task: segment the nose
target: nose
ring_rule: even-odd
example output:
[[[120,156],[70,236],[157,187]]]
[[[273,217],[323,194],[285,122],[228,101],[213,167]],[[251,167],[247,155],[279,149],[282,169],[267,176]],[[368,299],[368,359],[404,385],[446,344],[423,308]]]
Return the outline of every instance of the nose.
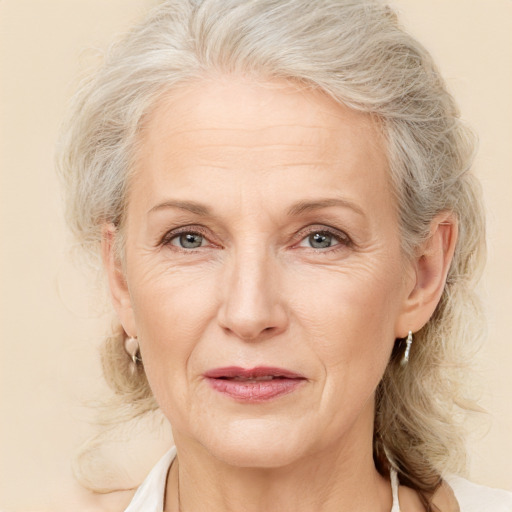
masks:
[[[284,302],[284,295],[280,285],[282,281],[279,263],[270,256],[262,251],[249,250],[237,255],[226,270],[222,295],[223,299],[218,316],[220,325],[226,333],[233,335],[245,341],[260,341],[277,335],[285,331],[288,325],[288,316]]]

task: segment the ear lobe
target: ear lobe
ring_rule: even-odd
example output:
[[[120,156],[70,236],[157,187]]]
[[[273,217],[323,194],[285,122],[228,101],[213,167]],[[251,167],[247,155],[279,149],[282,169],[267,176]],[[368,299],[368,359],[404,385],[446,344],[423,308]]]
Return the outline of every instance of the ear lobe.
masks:
[[[129,292],[123,268],[116,249],[116,237],[119,236],[116,227],[110,223],[103,226],[102,233],[102,241],[101,246],[103,266],[107,275],[109,287],[112,303],[124,329],[128,336],[136,337],[137,332],[135,326],[133,311]]]
[[[405,302],[403,312],[397,326],[397,337],[404,337],[409,330],[416,332],[426,324],[434,312],[441,298],[455,249],[458,233],[458,223],[455,215],[450,212],[442,212],[432,222],[429,237],[419,248],[412,264],[414,277],[410,292]]]

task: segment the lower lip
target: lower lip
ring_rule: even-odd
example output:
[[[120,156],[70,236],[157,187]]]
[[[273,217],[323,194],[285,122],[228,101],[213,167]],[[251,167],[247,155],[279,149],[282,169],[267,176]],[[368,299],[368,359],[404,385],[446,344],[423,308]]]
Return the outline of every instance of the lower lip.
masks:
[[[264,381],[243,381],[226,379],[206,378],[213,389],[221,393],[239,401],[250,402],[261,402],[273,399],[290,393],[297,389],[306,379],[295,379],[283,378]]]

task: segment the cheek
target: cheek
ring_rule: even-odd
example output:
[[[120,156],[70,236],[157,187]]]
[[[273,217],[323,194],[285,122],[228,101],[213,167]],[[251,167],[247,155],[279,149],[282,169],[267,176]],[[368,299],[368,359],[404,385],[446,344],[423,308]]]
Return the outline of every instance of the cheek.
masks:
[[[132,269],[132,292],[131,297],[144,366],[151,386],[157,395],[157,388],[166,388],[165,384],[168,380],[186,377],[187,363],[208,325],[216,315],[217,305],[217,289],[215,277],[211,272],[198,272],[193,269],[174,271],[170,270],[168,265],[154,265]],[[148,267],[152,270],[136,272]]]
[[[395,322],[400,310],[400,279],[397,268],[380,264],[376,265],[353,265],[344,269],[337,269],[320,276],[316,268],[294,277],[293,307],[296,321],[306,334],[310,344],[316,355],[323,365],[326,377],[347,380],[364,380],[365,376],[380,379],[388,360],[394,341],[394,330]]]

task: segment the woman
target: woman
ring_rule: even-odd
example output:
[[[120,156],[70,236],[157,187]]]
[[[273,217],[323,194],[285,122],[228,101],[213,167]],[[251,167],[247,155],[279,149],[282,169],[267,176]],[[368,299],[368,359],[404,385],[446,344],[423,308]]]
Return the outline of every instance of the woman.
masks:
[[[428,53],[400,28],[392,11],[378,2],[270,0],[166,1],[113,51],[102,72],[80,91],[65,136],[60,168],[69,191],[69,221],[86,250],[101,253],[121,329],[106,342],[104,358],[107,379],[137,416],[159,406],[171,424],[176,447],[156,465],[126,511],[266,510],[323,511],[512,510],[512,498],[509,493],[476,488],[462,479],[446,477],[463,467],[462,413],[477,407],[463,394],[464,356],[476,335],[469,319],[477,321],[480,312],[472,291],[483,259],[484,223],[478,187],[471,173],[472,140]]]

